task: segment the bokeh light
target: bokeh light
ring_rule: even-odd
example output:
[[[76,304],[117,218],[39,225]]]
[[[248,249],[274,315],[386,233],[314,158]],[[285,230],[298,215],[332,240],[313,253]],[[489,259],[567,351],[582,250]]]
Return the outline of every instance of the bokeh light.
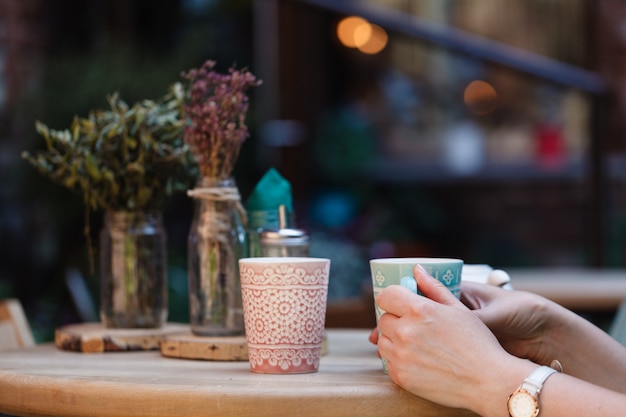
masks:
[[[355,27],[352,36],[355,47],[359,48],[364,45],[370,40],[372,33],[372,25],[367,22],[359,25]]]
[[[370,27],[370,35],[366,42],[357,47],[362,52],[368,54],[376,54],[382,51],[386,46],[388,41],[388,37],[386,31],[381,27],[377,25],[371,24]]]
[[[343,18],[337,25],[337,35],[341,43],[345,46],[351,48],[357,48],[362,52],[366,54],[376,54],[383,50],[387,44],[388,40],[388,36],[385,30],[381,27],[377,25],[371,24],[366,20],[360,17],[354,16]]]
[[[360,26],[365,26],[363,27],[369,28],[369,23],[365,19],[355,16],[351,16],[343,19],[338,23],[337,28],[337,35],[340,41],[344,46],[352,48],[357,48],[355,37],[355,33]]]
[[[497,107],[497,93],[494,87],[485,81],[479,80],[474,80],[465,88],[464,95],[464,102],[471,112],[480,115],[485,115],[491,113]]]

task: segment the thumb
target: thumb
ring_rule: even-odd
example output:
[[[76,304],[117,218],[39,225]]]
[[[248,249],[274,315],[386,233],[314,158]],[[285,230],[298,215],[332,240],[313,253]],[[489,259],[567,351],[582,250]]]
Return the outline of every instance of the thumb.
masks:
[[[496,291],[501,289],[488,284],[465,281],[461,284],[462,291],[461,292],[461,301],[469,307],[470,309],[475,310],[482,308],[491,303],[496,296]]]
[[[452,305],[459,303],[459,302],[452,292],[439,281],[433,277],[420,265],[416,264],[413,270],[413,275],[416,280],[419,291],[426,297],[441,304]]]

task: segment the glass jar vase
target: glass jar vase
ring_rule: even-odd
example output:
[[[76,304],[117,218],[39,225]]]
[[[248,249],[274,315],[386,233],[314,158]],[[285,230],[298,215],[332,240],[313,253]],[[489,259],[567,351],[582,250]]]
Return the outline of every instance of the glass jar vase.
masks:
[[[195,199],[194,212],[188,239],[188,270],[190,313],[190,322],[192,333],[201,336],[215,336],[238,335],[244,333],[244,326],[238,260],[247,256],[246,217],[234,179],[203,178],[193,190],[188,191],[188,195]]]
[[[166,234],[160,212],[106,211],[104,218],[104,223],[100,235],[100,269],[101,291],[100,318],[106,328],[159,328],[167,321],[167,263]]]

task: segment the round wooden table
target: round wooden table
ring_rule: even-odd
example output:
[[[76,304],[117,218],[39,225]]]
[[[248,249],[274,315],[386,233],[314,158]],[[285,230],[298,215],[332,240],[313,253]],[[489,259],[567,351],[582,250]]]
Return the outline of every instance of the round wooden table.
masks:
[[[382,371],[375,347],[367,341],[369,330],[328,330],[328,354],[322,357],[319,373],[287,375],[253,374],[247,362],[198,361],[163,357],[158,351],[95,353],[83,353],[62,351],[49,344],[14,351],[0,352],[0,412],[20,416],[123,416],[127,417],[166,416],[245,416],[292,417],[351,416],[366,417],[474,416],[469,411],[446,408],[417,397],[398,387]]]

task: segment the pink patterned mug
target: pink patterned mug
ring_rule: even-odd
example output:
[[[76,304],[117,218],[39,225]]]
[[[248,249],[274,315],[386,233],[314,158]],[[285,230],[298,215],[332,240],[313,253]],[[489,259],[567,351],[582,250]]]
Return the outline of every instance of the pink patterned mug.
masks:
[[[249,360],[252,372],[282,374],[315,372],[318,370],[324,333],[330,263],[330,259],[303,257],[258,257],[239,259],[244,318]]]

